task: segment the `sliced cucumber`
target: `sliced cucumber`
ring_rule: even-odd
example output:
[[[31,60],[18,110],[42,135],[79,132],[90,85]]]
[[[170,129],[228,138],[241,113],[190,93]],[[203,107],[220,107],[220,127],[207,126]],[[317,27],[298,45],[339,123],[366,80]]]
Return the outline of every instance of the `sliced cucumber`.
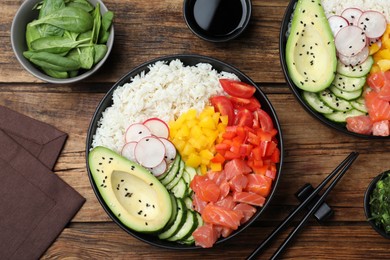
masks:
[[[313,92],[303,91],[302,96],[306,103],[316,111],[320,113],[326,114],[334,112],[335,111],[328,106],[319,98],[317,94]]]
[[[319,98],[327,105],[331,108],[338,111],[347,111],[352,109],[352,105],[346,100],[339,98],[332,93],[329,89],[325,89],[325,90],[318,93]]]
[[[362,89],[365,84],[366,80],[366,78],[365,76],[359,77],[350,77],[339,74],[336,74],[335,78],[332,84],[334,86],[342,91],[355,91],[361,89]]]
[[[189,234],[191,235],[177,242],[179,242],[185,244],[193,244],[195,242],[194,238],[192,234]],[[200,214],[198,212],[194,212],[194,213],[196,216],[198,223],[197,227],[193,230],[195,231],[198,228],[202,226],[203,226],[204,223],[202,218]]]
[[[177,199],[178,198],[184,198],[187,194],[188,187],[186,183],[183,178],[180,178],[176,185],[171,189],[171,191]]]
[[[338,61],[337,68],[337,72],[342,75],[350,77],[360,77],[364,76],[368,74],[374,62],[374,59],[370,55],[363,63],[359,65],[353,66],[344,65],[341,61]]]
[[[188,209],[193,210],[193,200],[188,196],[184,198],[184,200],[185,204]]]
[[[173,194],[170,194],[172,205],[172,211],[171,216],[169,220],[164,228],[166,229],[172,226],[174,223],[178,213],[178,207],[177,200],[174,196]]]
[[[347,121],[345,120],[349,117],[364,115],[367,114],[363,112],[356,109],[352,109],[352,110],[341,112],[343,111],[339,111],[329,114],[324,114],[324,116],[330,120],[339,123],[343,123]]]
[[[178,213],[174,222],[169,228],[165,229],[162,230],[164,231],[157,236],[161,239],[168,239],[168,238],[173,236],[174,235],[180,230],[184,223],[187,217],[187,215],[186,217],[188,211],[182,199],[177,199],[177,203],[178,205],[177,210],[178,208]]]
[[[177,154],[174,161],[171,163],[168,169],[165,173],[162,174],[157,177],[160,181],[164,179],[169,173],[173,171],[173,172],[177,172],[178,168],[179,169],[181,158],[181,157],[178,152]]]
[[[187,184],[189,185],[192,180],[195,176],[197,174],[195,168],[189,166],[185,166],[184,173],[184,175],[183,176]]]
[[[329,87],[329,89],[334,95],[338,97],[349,101],[352,100],[356,99],[360,97],[362,93],[362,88],[359,89],[354,91],[347,91],[341,90],[333,85]]]
[[[198,222],[194,212],[187,210],[186,219],[179,231],[175,234],[167,239],[169,241],[173,241],[182,240],[192,235],[192,232],[197,228],[198,224]]]
[[[178,171],[174,176],[172,180],[167,183],[164,183],[164,180],[162,180],[162,183],[167,186],[165,187],[169,190],[171,190],[179,181],[182,177],[184,170],[185,164],[183,160],[182,162],[181,160],[179,169]]]
[[[362,104],[363,103],[359,103],[361,102],[357,100],[353,100],[352,102],[351,100],[351,104],[353,107],[354,108],[365,113],[368,113],[367,109],[364,103]]]
[[[184,163],[180,158],[180,160],[177,166],[178,167],[172,167],[172,168],[165,177],[166,178],[160,179],[161,183],[165,186],[169,183],[174,180],[177,175],[180,171],[181,168]]]

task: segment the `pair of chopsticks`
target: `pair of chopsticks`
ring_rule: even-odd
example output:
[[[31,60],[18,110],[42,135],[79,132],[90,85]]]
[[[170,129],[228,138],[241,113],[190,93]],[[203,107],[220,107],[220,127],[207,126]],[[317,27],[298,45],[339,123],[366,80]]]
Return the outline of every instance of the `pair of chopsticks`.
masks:
[[[342,177],[350,167],[357,157],[358,157],[359,153],[353,152],[348,156],[326,177],[309,196],[290,213],[279,225],[246,259],[253,259],[281,232],[282,232],[298,213],[306,207],[319,193],[328,183],[331,179],[335,178],[329,185],[310,210],[304,217],[299,224],[295,227],[284,241],[279,247],[274,254],[270,259],[277,259],[297,234],[303,227],[310,217],[315,213],[325,200],[328,195]]]

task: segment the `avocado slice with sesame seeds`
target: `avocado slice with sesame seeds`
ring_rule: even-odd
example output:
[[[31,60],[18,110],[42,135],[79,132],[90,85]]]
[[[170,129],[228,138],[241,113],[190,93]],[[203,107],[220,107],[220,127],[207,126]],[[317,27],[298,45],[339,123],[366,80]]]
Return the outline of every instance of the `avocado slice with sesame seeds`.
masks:
[[[117,220],[127,227],[135,231],[147,233],[152,233],[162,230],[171,218],[172,210],[172,202],[169,194],[167,190],[153,174],[143,167],[121,156],[108,148],[102,147],[95,147],[89,154],[88,159],[88,163],[92,178],[104,202]]]
[[[334,38],[320,0],[298,0],[293,15],[290,32],[286,46],[286,62],[290,78],[298,88],[311,92],[318,92],[330,86],[335,76],[337,65],[336,49],[334,43]]]

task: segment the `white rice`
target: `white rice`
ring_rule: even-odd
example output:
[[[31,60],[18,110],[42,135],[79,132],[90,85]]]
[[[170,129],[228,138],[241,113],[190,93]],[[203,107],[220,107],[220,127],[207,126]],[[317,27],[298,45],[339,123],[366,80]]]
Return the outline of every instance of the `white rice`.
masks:
[[[390,0],[322,0],[322,5],[324,8],[326,16],[328,17],[332,15],[339,15],[347,8],[353,7],[354,8],[358,8],[363,11],[374,10],[380,12],[384,14],[388,22],[390,23]]]
[[[144,72],[129,80],[131,82],[118,87],[113,93],[113,105],[109,107],[103,112],[102,117],[99,121],[97,130],[92,143],[92,147],[100,146],[104,146],[119,153],[125,143],[124,136],[126,130],[131,124],[142,122],[149,118],[156,117],[168,122],[191,108],[201,111],[208,103],[209,96],[223,94],[223,90],[220,86],[218,79],[223,78],[238,79],[238,77],[232,73],[222,72],[218,73],[210,64],[200,63],[195,66],[184,66],[180,60],[173,60],[168,64],[161,61],[157,62],[149,67],[150,71],[146,73]]]

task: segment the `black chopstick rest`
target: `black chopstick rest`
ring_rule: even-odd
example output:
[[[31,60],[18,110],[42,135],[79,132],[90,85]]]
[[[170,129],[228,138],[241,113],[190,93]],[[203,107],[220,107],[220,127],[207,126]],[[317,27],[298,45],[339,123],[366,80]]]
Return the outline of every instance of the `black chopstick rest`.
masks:
[[[319,223],[322,224],[334,214],[334,212],[329,205],[325,202],[324,202],[315,213],[314,216]],[[301,187],[295,194],[296,198],[301,202],[303,202],[306,198],[310,196],[310,195],[314,190],[313,186],[309,183],[307,183]],[[307,209],[311,209],[317,200],[318,200],[319,196],[317,195],[313,200],[312,202],[307,205]]]

